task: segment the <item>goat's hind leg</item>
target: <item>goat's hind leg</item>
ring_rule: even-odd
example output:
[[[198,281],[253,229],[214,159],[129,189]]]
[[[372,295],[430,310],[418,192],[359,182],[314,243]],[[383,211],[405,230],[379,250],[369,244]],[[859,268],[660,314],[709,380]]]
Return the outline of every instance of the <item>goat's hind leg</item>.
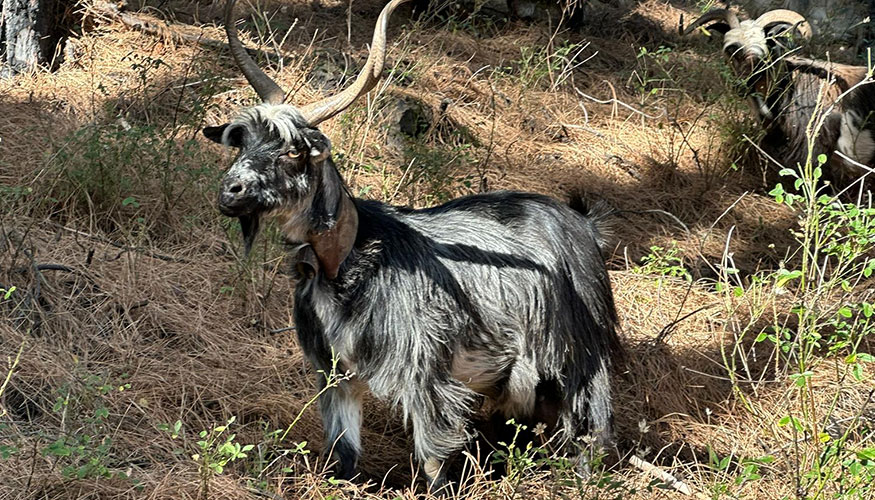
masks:
[[[576,391],[567,395],[559,411],[558,426],[569,455],[577,451],[578,471],[584,475],[589,475],[592,462],[598,455],[614,453],[613,416],[610,391],[610,378],[606,361],[601,360],[596,370],[587,382],[579,384]]]
[[[363,383],[355,379],[340,382],[338,386],[329,389],[322,394],[319,400],[319,404],[322,416],[324,432],[324,438],[323,447],[325,456],[336,463],[334,467],[335,476],[340,479],[350,479],[355,475],[357,463],[361,452],[360,433],[362,400],[365,388]],[[324,387],[324,379],[319,382]]]

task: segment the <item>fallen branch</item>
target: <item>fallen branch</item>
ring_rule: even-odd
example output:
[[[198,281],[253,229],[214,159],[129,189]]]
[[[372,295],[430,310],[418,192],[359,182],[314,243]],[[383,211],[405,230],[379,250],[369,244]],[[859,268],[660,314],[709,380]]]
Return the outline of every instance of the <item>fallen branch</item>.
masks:
[[[710,305],[703,306],[671,322],[664,327],[653,341],[653,345],[657,345],[663,342],[677,327],[680,323],[698,313],[718,306],[718,304],[712,304]]]
[[[646,461],[633,454],[629,459],[629,462],[634,466],[643,472],[662,481],[672,488],[685,495],[693,495],[692,490],[683,482],[679,480],[669,473]]]
[[[87,13],[98,19],[109,21],[117,21],[137,31],[150,35],[173,41],[177,43],[194,43],[212,48],[223,49],[228,48],[228,43],[224,41],[180,31],[173,26],[150,16],[121,11],[117,5],[101,1],[97,1],[87,7]],[[273,50],[246,48],[247,52],[254,56],[261,54],[281,60],[289,55]]]
[[[658,115],[650,115],[616,98],[612,98],[607,100],[602,100],[586,94],[575,87],[575,91],[582,97],[598,104],[610,104],[615,107],[618,105],[632,112],[649,119],[658,119],[667,116],[667,109],[663,108],[661,113]]]
[[[101,236],[94,235],[58,224],[53,223],[54,226],[60,229],[92,240],[111,245],[124,251],[132,251],[143,254],[149,257],[168,262],[187,263],[193,263],[188,259],[160,254],[144,248],[125,245]]]

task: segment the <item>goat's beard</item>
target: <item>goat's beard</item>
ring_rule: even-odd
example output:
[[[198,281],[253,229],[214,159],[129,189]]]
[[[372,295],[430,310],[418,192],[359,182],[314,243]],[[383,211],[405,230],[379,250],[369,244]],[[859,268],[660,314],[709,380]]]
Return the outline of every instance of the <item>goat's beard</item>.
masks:
[[[250,252],[257,233],[258,233],[260,220],[260,215],[257,211],[246,215],[239,216],[239,220],[243,237],[244,247],[244,255],[248,256]]]

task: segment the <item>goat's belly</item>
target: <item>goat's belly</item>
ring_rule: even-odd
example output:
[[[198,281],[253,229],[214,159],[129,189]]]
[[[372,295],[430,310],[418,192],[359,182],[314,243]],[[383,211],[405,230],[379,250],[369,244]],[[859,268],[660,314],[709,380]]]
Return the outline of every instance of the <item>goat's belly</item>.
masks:
[[[501,381],[507,377],[508,368],[514,360],[501,356],[497,356],[485,351],[474,351],[460,350],[454,354],[451,372],[452,377],[466,385],[470,389],[478,393],[491,397],[497,397],[499,392],[498,386]]]

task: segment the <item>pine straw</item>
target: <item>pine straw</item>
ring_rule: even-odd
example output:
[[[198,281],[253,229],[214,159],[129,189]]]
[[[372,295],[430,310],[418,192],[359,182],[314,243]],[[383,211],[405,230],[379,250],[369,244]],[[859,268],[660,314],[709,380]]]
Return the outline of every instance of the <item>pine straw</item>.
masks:
[[[232,154],[205,143],[181,167],[207,169],[172,211],[163,211],[157,183],[144,181],[136,196],[142,208],[116,210],[111,227],[86,207],[31,198],[9,203],[2,222],[0,286],[16,285],[20,291],[0,307],[9,321],[0,322],[0,345],[5,352],[25,351],[0,404],[9,414],[0,435],[14,438],[20,453],[0,462],[0,498],[196,498],[201,485],[192,459],[197,433],[237,416],[233,429],[241,443],[267,443],[266,431],[285,428],[303,411],[283,445],[307,441],[312,455],[280,458],[259,475],[257,469],[235,464],[211,483],[211,498],[253,498],[253,483],[286,498],[418,498],[424,487],[411,458],[412,443],[396,412],[373,400],[365,405],[360,484],[331,486],[320,473],[321,424],[314,406],[306,406],[316,392],[314,377],[298,348],[292,326],[292,290],[282,252],[265,242],[249,265],[236,259],[236,234],[229,243],[215,213],[211,188]],[[697,51],[678,49],[678,71],[690,77],[688,94],[680,98],[666,92],[647,100],[627,82],[640,67],[633,44],[676,42],[677,7],[649,0],[630,12],[608,12],[611,21],[584,28],[594,57],[559,88],[522,87],[517,76],[521,45],[544,46],[553,38],[543,26],[512,24],[479,39],[467,31],[422,26],[392,49],[391,60],[414,73],[412,87],[397,81],[347,112],[348,117],[376,116],[374,123],[338,118],[321,127],[349,161],[344,170],[353,191],[418,205],[429,201],[403,181],[410,158],[383,145],[386,130],[379,111],[399,96],[416,96],[435,110],[451,102],[423,140],[427,146],[454,151],[454,131],[463,131],[478,141],[468,161],[449,161],[445,176],[460,177],[483,170],[490,188],[524,189],[561,196],[572,187],[594,193],[624,210],[611,275],[628,351],[614,375],[619,445],[623,453],[639,453],[704,493],[720,477],[707,467],[709,447],[721,457],[787,456],[788,431],[774,420],[797,404],[784,385],[769,383],[768,352],[742,376],[767,382],[741,385],[751,408],[743,408],[727,377],[720,348],[734,343],[732,322],[719,298],[702,284],[641,275],[632,271],[651,245],[677,246],[695,277],[713,276],[709,266],[721,261],[729,231],[736,267],[747,273],[777,266],[789,244],[793,215],[762,195],[761,171],[753,165],[729,172],[729,145],[720,142],[720,119],[735,121],[740,116],[717,108],[718,120],[699,119],[704,102],[694,96],[721,88]],[[58,160],[74,131],[93,126],[150,126],[187,140],[202,123],[219,124],[254,97],[224,54],[108,24],[86,34],[76,44],[77,59],[66,61],[56,73],[39,72],[0,82],[0,184],[29,187],[42,197],[67,179]],[[350,52],[338,14],[347,4],[334,3],[319,11],[295,2],[274,21],[302,19],[286,46],[290,55],[277,77],[296,103],[318,98],[322,91],[305,77],[322,60],[314,56],[314,46]],[[139,480],[66,480],[59,460],[39,452],[60,435],[77,433],[113,438],[105,465]],[[462,483],[469,498],[510,498],[513,488],[469,461],[472,472]],[[786,471],[789,458],[739,494],[746,497],[777,498],[795,493]],[[551,473],[539,470],[521,484],[518,499],[550,496]],[[832,395],[835,382],[830,360],[819,365],[812,382],[817,391]],[[840,399],[838,415],[851,416],[865,404],[865,392],[846,391]],[[381,5],[371,2],[353,11],[355,27],[370,22]],[[646,486],[650,478],[621,464],[617,476],[631,485]],[[362,64],[367,32],[354,29],[352,64]],[[654,119],[615,104],[599,104],[581,97],[574,87],[590,96],[633,104]],[[136,216],[164,216],[161,228],[135,229]],[[173,439],[157,425],[183,421],[184,437]],[[174,15],[182,20],[217,15],[180,8]],[[110,411],[104,423],[88,423],[101,403]],[[485,66],[517,68],[506,78],[483,70]],[[658,490],[635,498],[674,498],[681,494]],[[60,264],[70,270],[36,270],[38,264]],[[452,182],[452,195],[477,189]],[[205,35],[221,40],[219,29],[207,25]],[[70,393],[67,409],[52,407]],[[202,115],[193,112],[198,101],[208,105]],[[661,39],[641,27],[662,28]],[[103,383],[112,386],[105,396],[95,391]],[[404,31],[393,22],[395,40]],[[683,145],[678,130],[690,131]]]

